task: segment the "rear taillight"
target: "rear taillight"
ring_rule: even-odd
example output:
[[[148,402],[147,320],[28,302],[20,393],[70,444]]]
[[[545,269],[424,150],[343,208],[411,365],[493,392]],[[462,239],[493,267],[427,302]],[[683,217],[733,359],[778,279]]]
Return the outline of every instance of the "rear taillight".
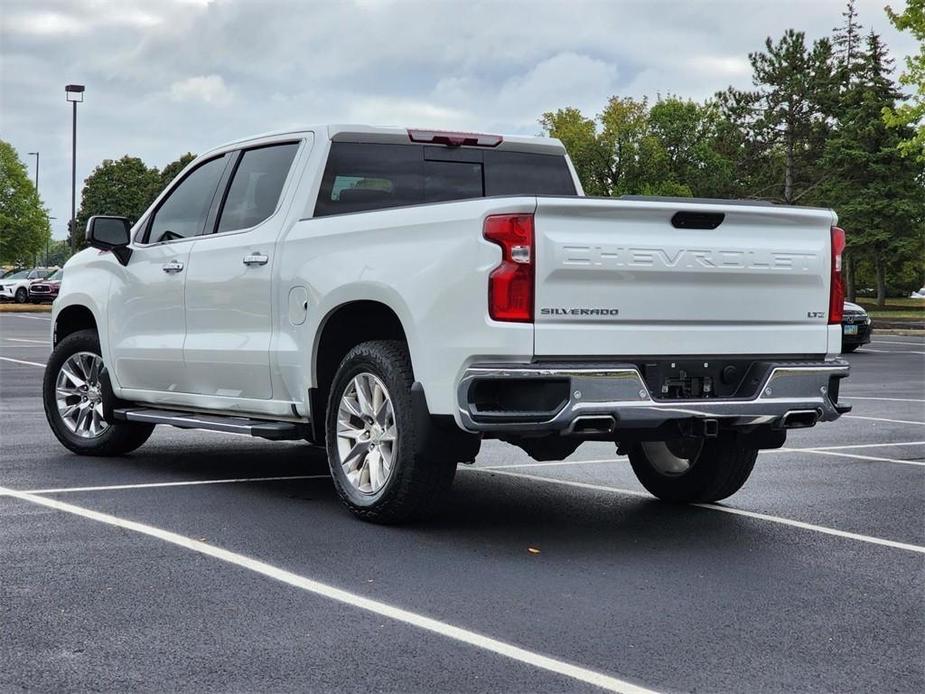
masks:
[[[830,295],[828,324],[840,324],[843,318],[844,298],[844,287],[842,275],[842,259],[846,244],[845,232],[842,228],[832,226],[831,231],[831,270]]]
[[[502,263],[492,271],[489,278],[488,299],[489,314],[492,320],[510,322],[532,322],[534,305],[534,227],[532,215],[496,215],[485,218],[483,237],[497,244],[502,248]]]

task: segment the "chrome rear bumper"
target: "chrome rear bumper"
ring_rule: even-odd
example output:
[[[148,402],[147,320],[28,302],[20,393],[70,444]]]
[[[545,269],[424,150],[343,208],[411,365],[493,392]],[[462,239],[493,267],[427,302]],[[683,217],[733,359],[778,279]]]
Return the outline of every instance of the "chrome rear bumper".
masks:
[[[549,433],[579,434],[588,432],[607,433],[602,427],[612,421],[612,429],[649,429],[672,421],[695,420],[714,420],[725,427],[767,425],[784,428],[810,426],[819,421],[833,421],[851,408],[837,401],[838,381],[848,376],[849,364],[842,360],[814,362],[769,362],[766,376],[753,397],[747,398],[681,400],[653,398],[637,366],[630,364],[597,365],[537,364],[511,365],[474,365],[464,372],[457,389],[459,423],[470,432]],[[473,398],[473,387],[484,380],[507,381],[513,389],[526,380],[541,379],[557,383],[564,394],[556,406],[547,408],[494,411],[481,409]],[[568,383],[567,392],[561,384],[564,380]]]

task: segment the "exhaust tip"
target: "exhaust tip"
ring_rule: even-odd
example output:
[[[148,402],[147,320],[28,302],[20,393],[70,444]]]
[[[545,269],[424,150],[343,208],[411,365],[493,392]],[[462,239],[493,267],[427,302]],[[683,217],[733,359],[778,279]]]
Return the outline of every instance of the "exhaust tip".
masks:
[[[569,433],[574,434],[608,434],[614,431],[616,424],[614,417],[607,415],[603,416],[578,416],[572,423],[569,429]]]
[[[799,411],[792,411],[785,413],[781,420],[782,427],[786,429],[807,428],[815,426],[819,419],[819,413],[815,410],[801,410]]]

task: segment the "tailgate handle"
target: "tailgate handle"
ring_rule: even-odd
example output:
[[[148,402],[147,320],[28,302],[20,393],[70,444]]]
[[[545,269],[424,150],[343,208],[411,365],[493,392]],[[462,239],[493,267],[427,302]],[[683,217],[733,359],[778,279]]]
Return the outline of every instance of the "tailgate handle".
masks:
[[[672,216],[671,222],[673,227],[681,229],[716,229],[724,220],[726,214],[717,212],[679,211]]]

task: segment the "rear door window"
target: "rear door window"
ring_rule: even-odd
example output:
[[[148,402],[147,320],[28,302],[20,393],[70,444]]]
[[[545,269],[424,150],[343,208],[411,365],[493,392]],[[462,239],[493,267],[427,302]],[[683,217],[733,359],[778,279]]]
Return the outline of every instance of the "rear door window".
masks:
[[[276,209],[287,176],[298,148],[298,143],[286,143],[245,150],[242,154],[238,162],[220,214],[217,232],[245,229],[255,226],[270,217]]]

